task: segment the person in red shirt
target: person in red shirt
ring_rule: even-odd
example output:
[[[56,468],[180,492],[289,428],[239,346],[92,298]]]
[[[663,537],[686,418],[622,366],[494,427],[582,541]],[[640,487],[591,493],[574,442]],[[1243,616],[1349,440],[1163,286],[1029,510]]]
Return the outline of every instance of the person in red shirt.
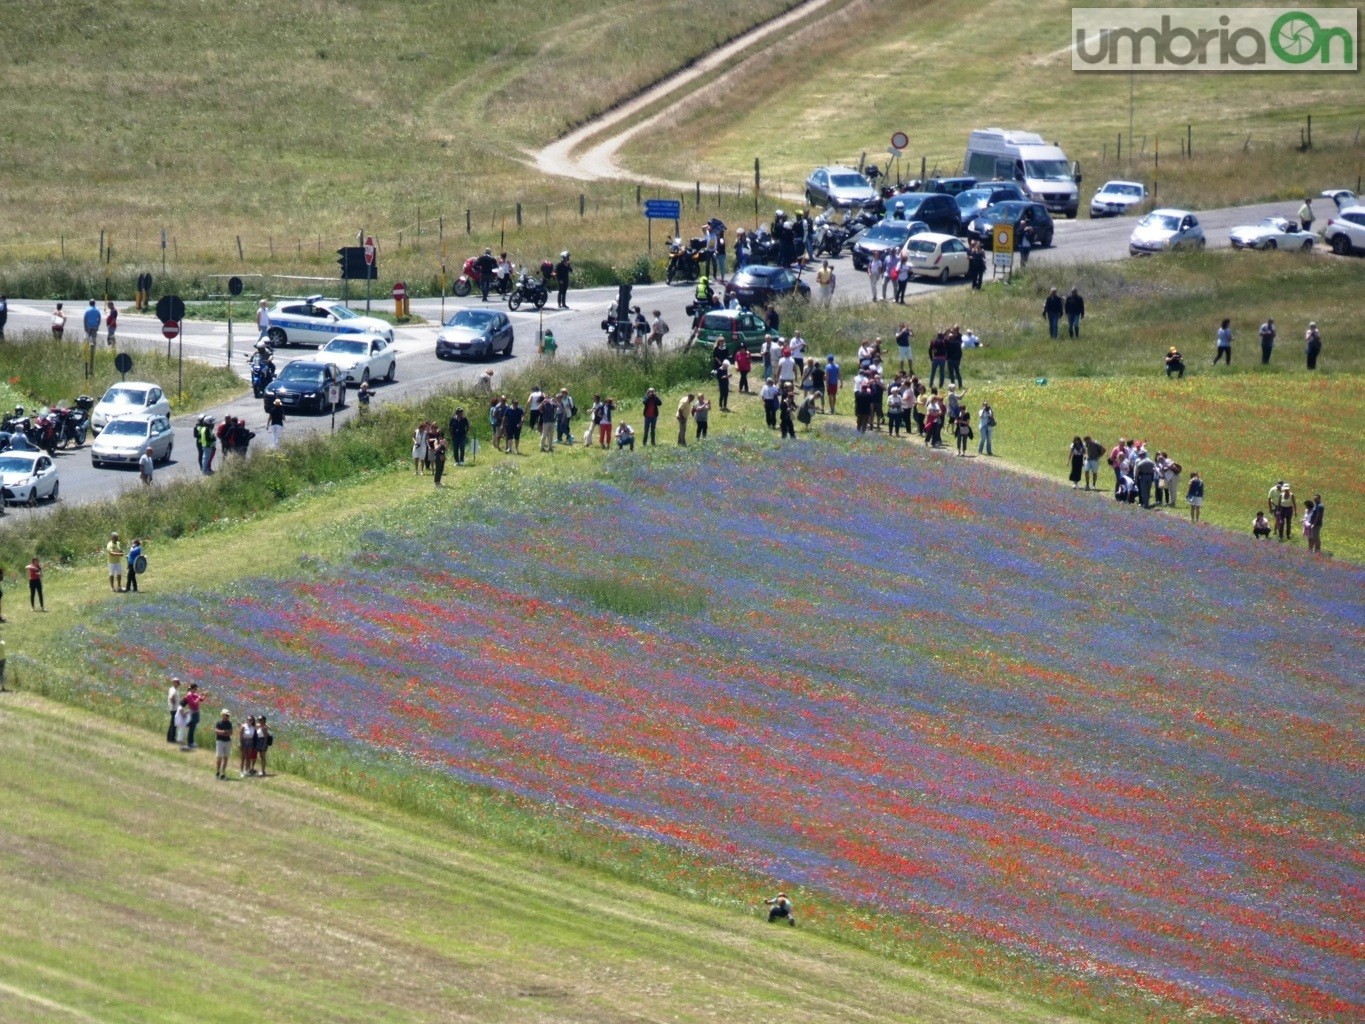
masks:
[[[738,392],[751,394],[748,381],[748,375],[752,366],[751,356],[746,346],[741,344],[735,355],[735,367],[738,373]]]
[[[190,749],[195,749],[195,731],[200,719],[200,706],[205,696],[199,689],[197,683],[191,683],[185,699],[190,715],[186,744]]]
[[[42,582],[42,568],[39,558],[35,555],[32,560],[26,567],[29,583],[31,610],[34,606],[35,596],[40,610],[45,611]]]

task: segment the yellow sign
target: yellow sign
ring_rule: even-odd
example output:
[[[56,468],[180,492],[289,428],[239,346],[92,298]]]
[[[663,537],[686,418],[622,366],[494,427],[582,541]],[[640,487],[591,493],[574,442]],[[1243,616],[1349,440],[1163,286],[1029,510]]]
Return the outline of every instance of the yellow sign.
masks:
[[[996,224],[992,228],[993,251],[998,252],[1013,252],[1015,248],[1014,229],[1013,224]]]

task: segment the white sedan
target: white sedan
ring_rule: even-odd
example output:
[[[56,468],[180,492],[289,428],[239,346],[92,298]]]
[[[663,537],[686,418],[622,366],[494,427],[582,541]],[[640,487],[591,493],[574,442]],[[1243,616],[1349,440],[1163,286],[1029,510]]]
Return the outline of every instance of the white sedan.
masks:
[[[337,337],[375,334],[392,344],[394,336],[392,327],[381,319],[357,314],[338,301],[324,299],[320,294],[301,299],[281,301],[269,310],[268,340],[274,348],[290,345],[313,345],[320,349]]]
[[[1105,183],[1092,198],[1090,205],[1090,218],[1125,215],[1139,208],[1146,199],[1145,184],[1138,182],[1115,180]]]
[[[1307,251],[1312,249],[1317,239],[1313,231],[1303,231],[1298,221],[1283,217],[1267,217],[1257,225],[1234,227],[1230,233],[1230,241],[1234,249],[1248,249],[1273,250],[1279,248]]]
[[[59,492],[59,483],[57,471],[54,461],[46,452],[11,449],[0,455],[0,493],[5,504],[33,504],[42,499],[56,500]]]
[[[93,409],[91,415],[91,424],[95,431],[101,430],[112,420],[126,415],[149,414],[170,415],[170,405],[162,389],[157,384],[146,382],[124,382],[111,386]]]
[[[381,336],[370,334],[334,338],[320,350],[319,359],[333,363],[347,384],[357,385],[380,377],[391,383],[396,375],[396,348]]]
[[[936,233],[921,233],[910,238],[905,244],[902,251],[908,258],[912,276],[929,277],[945,283],[950,276],[966,277],[969,271],[969,260],[967,248],[962,240],[952,235]]]
[[[147,447],[152,447],[154,462],[161,462],[169,459],[173,450],[174,436],[168,417],[162,415],[125,416],[110,422],[91,446],[92,465],[97,468],[106,465],[136,465]]]

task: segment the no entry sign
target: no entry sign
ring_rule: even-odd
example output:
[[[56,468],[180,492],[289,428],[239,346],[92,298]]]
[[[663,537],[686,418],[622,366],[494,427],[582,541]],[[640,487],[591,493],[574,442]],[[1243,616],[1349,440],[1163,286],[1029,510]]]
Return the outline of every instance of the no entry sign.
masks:
[[[168,340],[173,340],[180,335],[180,322],[175,320],[168,320],[163,323],[162,332],[164,337]]]
[[[366,265],[373,265],[376,254],[376,246],[372,236],[366,236],[364,242],[363,251],[364,249],[364,258]]]
[[[406,297],[406,284],[400,281],[395,283],[392,289],[392,298],[396,301],[400,301]]]

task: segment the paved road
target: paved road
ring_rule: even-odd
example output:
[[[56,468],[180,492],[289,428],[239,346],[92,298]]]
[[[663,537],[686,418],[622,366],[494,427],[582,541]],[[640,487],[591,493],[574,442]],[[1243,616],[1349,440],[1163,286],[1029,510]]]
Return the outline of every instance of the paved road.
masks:
[[[535,360],[535,340],[543,318],[533,311],[512,313],[517,339],[512,358],[487,364],[448,363],[434,357],[434,340],[442,308],[440,299],[414,299],[411,309],[431,324],[397,329],[398,381],[377,389],[375,404],[418,397],[475,377],[491,364],[498,378]],[[1058,221],[1055,247],[1034,253],[1034,265],[1064,267],[1084,262],[1126,259],[1133,219]],[[545,309],[542,323],[556,334],[561,361],[603,344],[600,322],[617,295],[614,287],[572,290],[570,310]],[[93,469],[87,448],[57,453],[64,501],[86,504],[138,485],[135,469]],[[176,435],[174,460],[157,471],[158,480],[199,475],[193,460],[192,424],[199,413],[240,416],[261,435],[255,445],[265,448],[264,407],[246,391],[241,398],[208,410],[196,410],[174,417]],[[636,286],[632,299],[647,311],[658,307],[675,330],[669,337],[677,345],[686,335],[687,318],[682,309],[691,298],[691,286]],[[226,323],[186,320],[183,342],[186,357],[226,364],[228,336]],[[1210,247],[1226,246],[1228,228],[1284,212],[1292,204],[1278,203],[1201,212]],[[166,345],[155,318],[122,313],[119,332],[121,347],[132,353]],[[51,304],[11,299],[9,330],[47,330]],[[863,276],[853,271],[846,256],[837,262],[839,282],[835,300],[843,305],[867,302],[869,295]],[[254,327],[235,323],[233,367],[246,378],[245,354],[254,340]],[[292,417],[284,429],[286,438],[330,428],[330,417]],[[462,300],[447,298],[444,307],[447,317],[460,307],[482,305],[477,296]],[[943,286],[915,283],[908,295],[931,294]],[[308,348],[285,351],[278,364],[311,353]],[[71,302],[74,336],[79,337],[79,302]],[[339,424],[354,414],[354,391],[348,408],[336,416]],[[546,387],[554,383],[553,370],[546,368]],[[1067,284],[1064,274],[1059,274],[1058,285]],[[42,508],[18,515],[46,513]],[[160,381],[172,389],[175,381]]]

